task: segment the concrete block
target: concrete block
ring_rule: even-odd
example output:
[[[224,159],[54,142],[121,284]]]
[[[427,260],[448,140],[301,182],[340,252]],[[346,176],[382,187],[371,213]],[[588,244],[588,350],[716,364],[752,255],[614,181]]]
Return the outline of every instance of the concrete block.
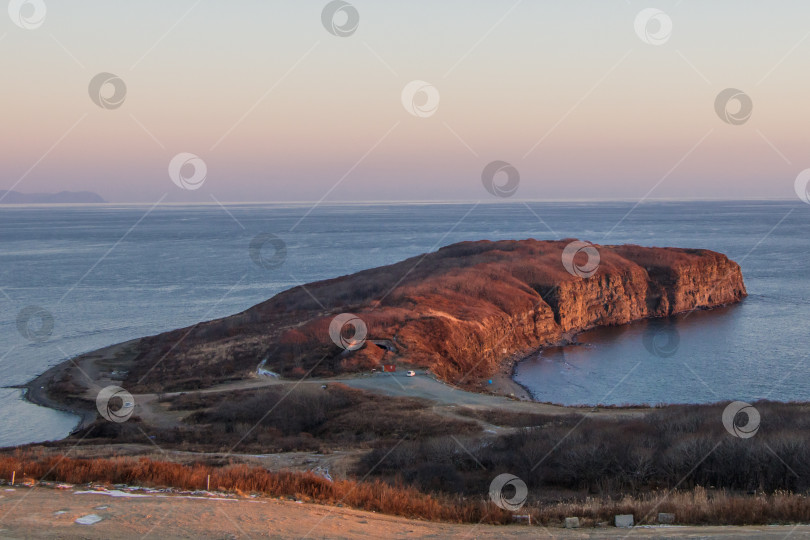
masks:
[[[565,519],[565,528],[579,528],[580,526],[579,518],[577,517],[568,517],[566,518]]]
[[[675,523],[675,513],[658,513],[658,523],[663,524],[671,524]]]
[[[624,528],[633,527],[634,523],[634,517],[631,513],[627,515],[615,515],[615,526],[617,527]]]

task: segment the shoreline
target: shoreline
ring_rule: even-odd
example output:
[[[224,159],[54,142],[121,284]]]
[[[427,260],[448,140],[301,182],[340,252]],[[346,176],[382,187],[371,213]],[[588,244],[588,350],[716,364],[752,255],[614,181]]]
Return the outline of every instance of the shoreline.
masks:
[[[22,400],[34,405],[73,415],[78,419],[76,424],[71,430],[66,437],[53,440],[63,440],[69,437],[81,429],[89,425],[94,421],[96,416],[95,412],[88,409],[75,406],[70,407],[67,403],[52,398],[47,391],[47,384],[52,380],[51,376],[62,372],[62,363],[47,370],[35,378],[24,385],[16,386],[23,391]]]
[[[407,395],[433,401],[438,404],[448,404],[450,395],[459,405],[542,414],[570,414],[597,411],[602,408],[605,412],[636,414],[682,404],[652,405],[648,404],[598,405],[569,405],[535,400],[530,390],[513,379],[518,364],[548,347],[562,347],[576,345],[576,334],[568,334],[560,341],[527,354],[517,354],[502,364],[498,372],[491,377],[492,384],[457,386],[441,380],[428,371],[416,378],[432,381],[409,393],[401,393],[395,388],[386,388],[378,384],[368,384],[376,378],[366,373],[345,374],[321,379],[311,378],[301,381],[310,384],[342,383],[351,387],[383,395]],[[48,369],[27,383],[13,386],[23,391],[21,399],[31,404],[73,415],[79,419],[67,436],[51,441],[64,441],[77,432],[90,426],[100,417],[93,406],[97,389],[120,382],[104,376],[104,362],[132,360],[132,348],[142,337],[103,347],[66,360]],[[224,391],[228,389],[248,389],[274,385],[295,384],[300,381],[293,379],[251,377],[203,388],[165,393],[169,395],[198,392],[206,393]],[[82,392],[72,396],[52,395],[51,385],[66,373],[74,370],[81,373]],[[144,401],[149,401],[154,394],[135,394]],[[94,375],[92,384],[87,383],[88,375]]]
[[[8,387],[23,389],[22,400],[35,405],[74,415],[79,420],[67,436],[53,441],[63,441],[75,433],[92,425],[99,416],[94,406],[97,389],[121,383],[105,373],[105,363],[125,363],[135,361],[132,348],[147,336],[107,346],[67,359],[48,369],[27,383]],[[577,337],[585,332],[617,325],[595,325],[576,332],[565,333],[557,342],[545,345],[526,353],[518,353],[502,362],[497,372],[491,376],[491,383],[487,380],[461,387],[439,379],[431,374],[431,378],[451,391],[467,396],[466,401],[474,401],[476,396],[489,396],[494,400],[503,399],[522,404],[528,412],[547,412],[552,411],[569,413],[605,411],[650,411],[672,406],[695,405],[706,405],[728,401],[724,400],[708,403],[650,403],[611,405],[598,404],[570,405],[536,400],[530,389],[515,380],[518,364],[548,348],[574,346],[578,345]],[[80,381],[83,391],[73,396],[56,396],[51,393],[51,387],[56,380],[74,369],[81,373]],[[362,383],[367,373],[352,373],[318,379],[314,378],[302,380],[311,383],[327,382],[343,383],[370,391],[385,394],[382,390],[367,387]],[[244,384],[260,387],[270,383],[254,377],[223,383],[210,387],[167,393],[174,394],[214,391],[219,387]],[[276,378],[271,384],[295,384],[299,380]],[[729,303],[706,308],[697,308],[704,311],[736,305]],[[617,326],[631,325],[657,317],[646,317]],[[673,318],[692,311],[685,311],[667,316]],[[420,395],[426,399],[431,399],[431,395]],[[500,408],[493,403],[490,408]],[[92,383],[88,385],[86,379],[91,379]]]
[[[341,383],[353,388],[381,395],[404,396],[432,401],[439,407],[456,406],[510,412],[545,414],[570,414],[583,411],[583,407],[545,403],[533,400],[527,390],[511,378],[511,371],[521,358],[516,357],[514,361],[505,366],[493,378],[492,386],[459,387],[438,379],[428,371],[421,371],[417,377],[404,377],[404,372],[396,373],[402,379],[364,373],[337,376],[323,379],[314,378],[302,380],[304,384],[320,384]],[[67,436],[46,441],[29,442],[25,444],[38,444],[65,441],[77,432],[91,426],[100,417],[94,405],[96,392],[107,385],[120,383],[104,375],[104,363],[114,359],[126,362],[133,357],[131,347],[139,338],[98,349],[64,361],[50,368],[25,384],[14,387],[23,390],[22,399],[31,404],[74,415],[79,420]],[[197,392],[206,393],[253,389],[276,385],[294,385],[300,382],[292,379],[250,377],[205,388],[164,393],[169,396]],[[51,387],[61,376],[72,371],[81,372],[82,391],[71,396],[54,394]],[[141,412],[151,418],[154,414],[142,407],[152,407],[156,393],[134,394],[137,407],[141,408]],[[616,407],[604,413],[637,415],[650,411],[650,406],[630,406]],[[88,381],[88,376],[93,376],[92,385]],[[404,390],[403,383],[409,386]]]
[[[98,360],[103,360],[119,354],[133,343],[139,341],[141,337],[131,340],[103,347],[65,360],[43,372],[27,383],[15,387],[23,390],[22,400],[35,405],[71,414],[78,417],[78,421],[66,437],[53,440],[65,440],[76,432],[89,426],[97,419],[98,415],[96,408],[83,405],[87,401],[78,396],[72,400],[53,396],[49,390],[52,383],[59,377],[74,368],[82,371],[82,369],[76,362],[84,364]],[[102,379],[94,379],[93,384],[99,388],[103,388],[103,384],[98,384]],[[92,371],[99,372],[97,365]],[[95,400],[91,398],[90,403]]]

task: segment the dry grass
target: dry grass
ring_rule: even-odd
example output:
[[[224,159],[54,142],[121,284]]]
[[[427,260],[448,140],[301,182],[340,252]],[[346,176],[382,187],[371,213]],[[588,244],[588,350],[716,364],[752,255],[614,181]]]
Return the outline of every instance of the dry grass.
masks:
[[[551,524],[562,522],[566,516],[577,516],[584,519],[585,524],[594,524],[600,522],[611,522],[616,514],[634,514],[637,524],[655,523],[659,512],[675,513],[677,524],[690,525],[752,525],[805,522],[810,521],[810,500],[805,496],[786,492],[752,495],[736,495],[723,491],[710,492],[700,486],[692,490],[684,491],[650,493],[640,497],[626,497],[615,500],[596,498],[589,498],[582,502],[560,503],[542,509],[534,516],[540,523]]]
[[[511,522],[512,517],[484,499],[437,497],[422,493],[412,488],[380,482],[358,482],[350,480],[328,481],[311,473],[273,472],[241,464],[219,467],[198,464],[186,465],[140,458],[76,459],[60,457],[47,457],[18,454],[0,457],[0,478],[8,480],[14,470],[18,481],[47,480],[82,484],[91,483],[136,485],[150,487],[171,487],[193,490],[205,490],[208,474],[214,489],[242,494],[254,493],[275,497],[293,497],[303,501],[346,506],[388,514],[439,521],[503,524]],[[674,513],[678,524],[707,525],[751,525],[810,521],[810,502],[807,497],[786,492],[748,496],[719,491],[710,492],[701,487],[689,491],[655,492],[636,497],[611,498],[589,498],[579,501],[524,507],[520,514],[531,514],[534,522],[552,526],[561,524],[565,517],[579,516],[586,526],[611,521],[615,514],[634,514],[638,523],[654,523],[658,512]]]
[[[611,418],[564,415],[554,417],[506,416],[503,423],[538,422],[538,427],[526,428],[486,441],[481,438],[465,438],[464,449],[450,437],[404,442],[391,450],[380,446],[361,460],[354,474],[363,475],[373,469],[373,475],[390,479],[399,477],[426,490],[473,495],[485,492],[494,474],[508,472],[521,478],[535,496],[557,490],[566,490],[582,495],[598,495],[606,497],[641,496],[652,491],[677,488],[689,490],[703,485],[735,493],[810,493],[810,418],[808,405],[760,401],[754,404],[764,420],[755,438],[742,439],[731,436],[722,425],[721,416],[726,404],[670,406],[639,417]],[[437,485],[429,482],[436,474],[439,464],[444,480]],[[482,412],[479,417],[495,422],[500,420]]]
[[[390,485],[379,481],[361,483],[350,480],[336,480],[332,482],[311,473],[283,472],[271,472],[262,468],[239,464],[219,468],[201,464],[191,465],[126,457],[102,459],[76,459],[61,457],[37,458],[30,456],[2,456],[0,460],[0,478],[9,480],[15,470],[18,482],[50,480],[78,484],[94,483],[157,487],[171,487],[192,490],[204,490],[210,474],[212,489],[238,493],[255,493],[275,497],[291,497],[308,502],[345,505],[360,509],[407,517],[441,521],[498,523],[509,521],[509,515],[490,504],[447,499],[441,500],[408,487]]]
[[[393,444],[402,439],[415,440],[447,434],[472,434],[481,432],[479,424],[471,420],[449,419],[433,412],[428,401],[414,398],[385,396],[351,388],[339,383],[330,383],[325,390],[319,385],[280,384],[264,388],[232,392],[206,393],[189,393],[161,398],[160,403],[170,410],[186,414],[177,428],[148,425],[136,416],[126,423],[115,423],[102,420],[75,434],[66,444],[103,444],[144,443],[144,432],[160,447],[207,452],[215,451],[228,452],[237,445],[240,452],[271,453],[293,451],[326,451],[347,446],[369,448]]]

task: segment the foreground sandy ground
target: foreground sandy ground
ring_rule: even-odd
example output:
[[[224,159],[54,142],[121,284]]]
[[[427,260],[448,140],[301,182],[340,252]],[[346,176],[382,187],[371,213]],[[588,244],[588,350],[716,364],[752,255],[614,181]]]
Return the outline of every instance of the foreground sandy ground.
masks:
[[[742,527],[670,527],[625,529],[607,528],[570,530],[523,525],[505,526],[465,525],[425,522],[348,509],[261,498],[216,499],[153,495],[137,498],[125,498],[95,493],[78,494],[71,490],[17,487],[0,491],[0,538],[46,538],[81,539],[112,538],[122,539],[149,538],[163,539],[184,538],[325,538],[338,539],[369,538],[479,538],[483,539],[520,538],[748,538],[810,538],[810,525]],[[102,520],[92,525],[78,524],[76,520],[90,515],[98,516]]]

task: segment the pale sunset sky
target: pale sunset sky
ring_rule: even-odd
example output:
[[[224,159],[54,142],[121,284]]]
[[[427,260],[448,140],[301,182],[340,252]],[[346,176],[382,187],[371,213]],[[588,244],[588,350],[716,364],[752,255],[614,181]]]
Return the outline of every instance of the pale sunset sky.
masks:
[[[351,0],[360,20],[355,32],[343,37],[331,34],[321,21],[326,0],[198,1],[44,0],[47,10],[42,21],[33,20],[37,6],[23,2],[22,13],[36,28],[20,28],[10,13],[0,21],[0,68],[2,72],[2,175],[0,187],[27,193],[92,190],[110,202],[154,202],[167,193],[166,201],[278,201],[492,200],[482,185],[482,169],[493,160],[507,161],[521,173],[516,199],[792,198],[795,175],[810,166],[810,107],[806,106],[810,88],[810,4],[805,0],[766,1],[508,0],[409,1]],[[173,183],[167,170],[171,159],[181,151],[196,154],[208,167],[203,186],[186,191]],[[742,90],[754,104],[750,118],[739,126],[722,121],[715,109],[715,98],[728,87]],[[108,109],[96,105],[87,92],[91,80],[100,72],[113,73],[127,85],[122,106]],[[440,99],[424,118],[412,114],[403,105],[402,90],[413,80],[429,82]],[[657,7],[672,23],[669,33],[656,18],[646,27],[652,37],[666,34],[662,44],[646,43],[633,25],[640,11]]]

